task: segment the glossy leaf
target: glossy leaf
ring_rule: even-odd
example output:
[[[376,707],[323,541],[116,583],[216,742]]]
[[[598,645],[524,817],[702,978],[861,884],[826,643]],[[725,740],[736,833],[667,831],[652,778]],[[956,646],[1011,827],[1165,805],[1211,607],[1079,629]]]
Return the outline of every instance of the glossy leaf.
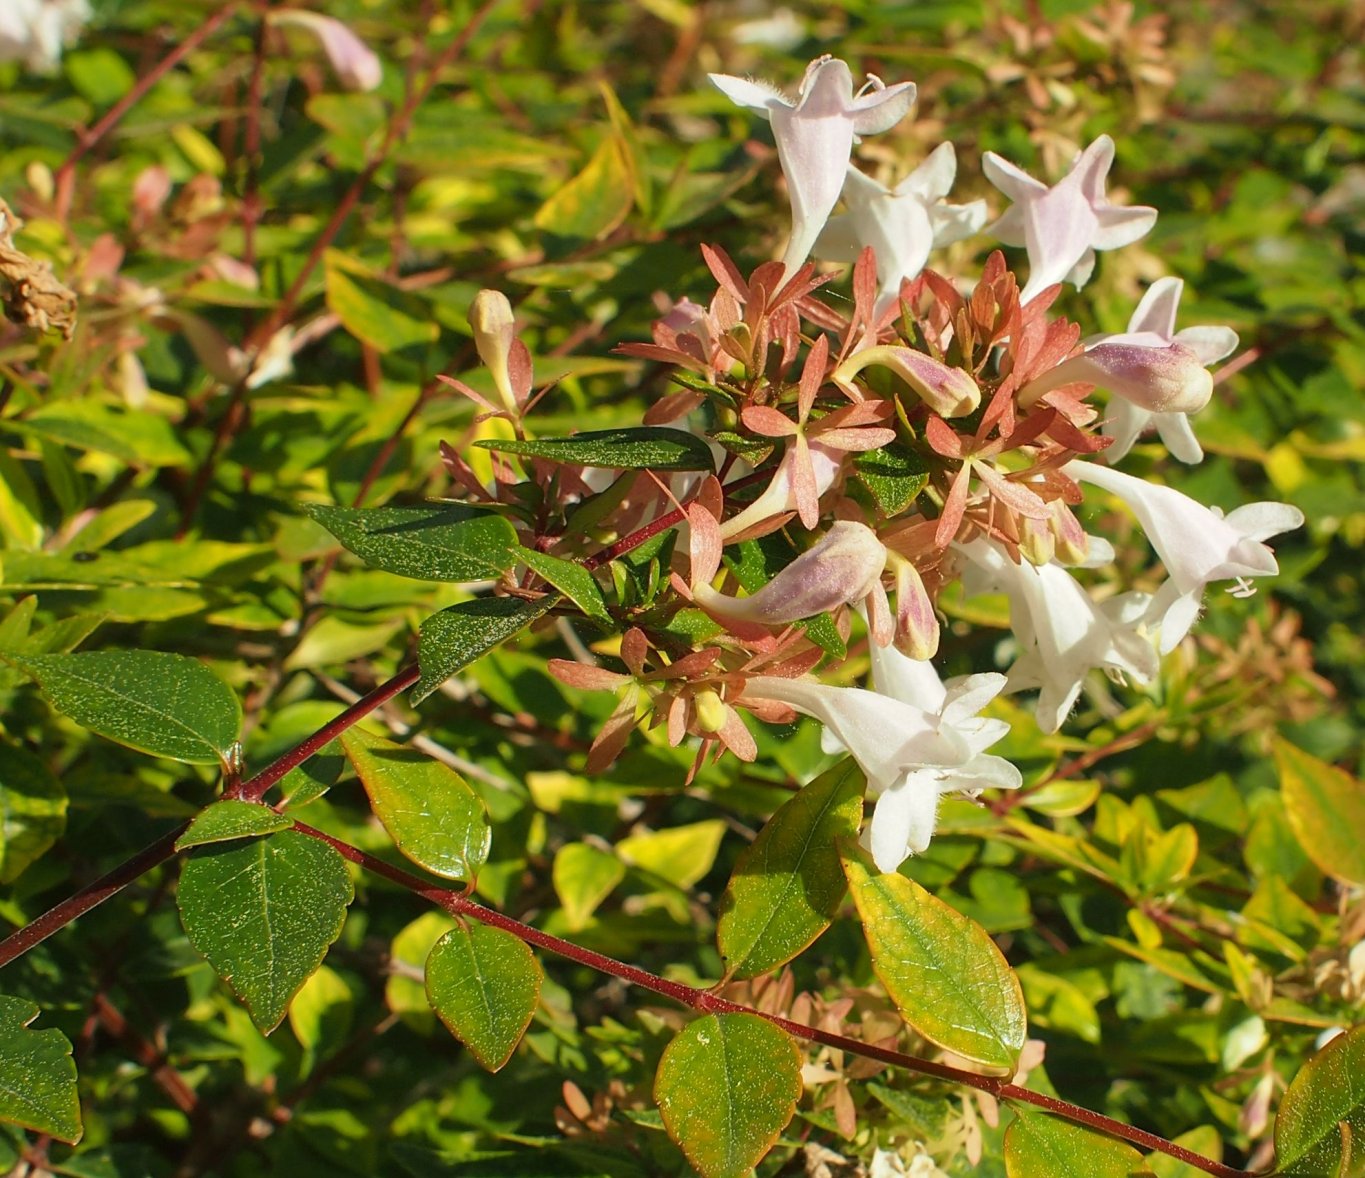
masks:
[[[509,1061],[537,1008],[544,971],[528,946],[512,934],[489,926],[474,924],[453,929],[435,944],[426,962],[426,990],[431,1007],[454,1036],[468,1048],[479,1064],[490,1071],[497,1071]]]
[[[634,835],[618,841],[616,851],[625,862],[645,870],[684,889],[692,887],[711,869],[725,831],[725,823],[717,818],[700,822]]]
[[[63,786],[40,759],[25,749],[5,741],[0,741],[0,883],[10,884],[21,875],[29,865],[43,856],[66,829],[67,795]]]
[[[189,854],[181,876],[178,898],[182,921],[191,942],[246,1004],[257,1027],[267,1033],[280,1024],[295,994],[320,963],[339,934],[354,890],[343,858],[328,844],[290,829],[267,837],[197,848]]]
[[[286,815],[278,813],[268,806],[236,799],[223,799],[205,808],[194,820],[189,828],[176,842],[175,847],[178,852],[198,846],[269,834],[292,827],[295,821]]]
[[[1358,1173],[1361,1155],[1365,1154],[1365,1089],[1360,1082],[1365,1073],[1365,1025],[1357,1026],[1332,1040],[1300,1068],[1280,1102],[1274,1126],[1277,1173],[1306,1177]]]
[[[806,786],[774,814],[751,845],[740,855],[721,903],[716,940],[728,970],[741,979],[763,973],[786,963],[813,942],[830,924],[848,889],[835,840],[855,837],[861,824],[865,781],[853,760],[847,759]]]
[[[994,943],[980,926],[903,875],[877,873],[863,854],[845,842],[844,869],[863,925],[874,969],[905,1021],[926,1039],[961,1056],[991,1068],[1012,1072],[1025,1039],[1026,1017],[1019,981]]]
[[[410,345],[433,342],[439,337],[439,327],[423,301],[388,283],[339,251],[329,250],[325,257],[325,281],[327,305],[352,335],[381,352],[396,350]]]
[[[83,1132],[77,1088],[77,1074],[70,1041],[57,1028],[28,1029],[41,1013],[38,1005],[25,998],[0,995],[0,1121],[18,1125],[72,1144],[79,1141]]]
[[[414,707],[435,692],[446,679],[520,631],[550,610],[559,600],[558,595],[550,594],[533,603],[521,599],[491,597],[475,599],[455,605],[425,619],[419,629],[418,660],[421,675],[409,698]]]
[[[853,461],[853,472],[866,487],[882,516],[889,518],[897,516],[907,510],[927,484],[928,478],[923,459],[913,451],[897,442],[888,446],[858,454]]]
[[[572,601],[590,618],[609,624],[613,621],[607,610],[601,589],[592,575],[578,563],[522,547],[516,552],[517,559]]]
[[[1138,1178],[1146,1172],[1141,1154],[1132,1146],[1049,1115],[1029,1112],[1019,1114],[1006,1131],[1004,1145],[1007,1178]]]
[[[1306,854],[1324,872],[1348,883],[1365,886],[1365,842],[1359,833],[1365,829],[1365,783],[1279,738],[1272,745],[1290,826]]]
[[[28,656],[6,655],[6,659],[37,680],[54,707],[81,725],[120,744],[172,760],[200,764],[226,763],[238,735],[242,713],[234,692],[198,659],[157,651],[129,650]]]
[[[702,438],[684,431],[663,427],[638,427],[584,432],[561,438],[542,438],[525,441],[492,439],[479,440],[476,445],[500,452],[586,466],[620,469],[650,469],[658,471],[712,471],[714,466],[710,448]]]
[[[585,843],[575,842],[564,845],[556,854],[552,870],[552,882],[564,911],[565,918],[571,930],[578,930],[585,926],[596,909],[623,879],[627,869],[615,855]]]
[[[517,542],[514,529],[503,516],[458,505],[432,503],[424,506],[357,509],[318,504],[304,505],[309,515],[337,538],[349,550],[375,568],[414,579],[447,582],[466,582],[495,578],[512,565]]]
[[[692,1022],[670,1042],[660,1059],[653,1092],[669,1134],[703,1178],[740,1178],[762,1159],[791,1118],[802,1090],[800,1053],[789,1035],[758,1015],[742,1014],[707,1015]]]
[[[472,881],[486,860],[492,835],[482,801],[458,773],[418,750],[389,741],[352,727],[339,738],[358,774],[376,814],[404,856],[442,878]]]

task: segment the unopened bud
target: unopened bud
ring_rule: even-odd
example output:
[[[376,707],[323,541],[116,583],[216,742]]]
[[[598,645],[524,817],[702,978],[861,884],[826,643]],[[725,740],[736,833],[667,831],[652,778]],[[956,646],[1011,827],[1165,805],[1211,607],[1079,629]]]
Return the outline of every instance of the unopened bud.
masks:
[[[270,23],[276,25],[291,25],[306,29],[316,37],[343,87],[350,90],[369,91],[378,87],[382,80],[382,64],[370,48],[341,21],[316,13],[291,9],[278,9],[269,15]]]
[[[509,413],[518,413],[518,406],[509,371],[509,356],[515,337],[515,326],[510,302],[502,292],[484,288],[477,294],[471,306],[469,320],[478,354],[491,375],[500,399]]]
[[[703,732],[714,734],[720,732],[726,724],[728,709],[718,694],[713,690],[705,690],[697,693],[694,697],[698,726]]]
[[[924,353],[902,346],[883,345],[862,350],[849,357],[832,375],[831,380],[842,388],[849,389],[853,377],[865,367],[876,365],[889,369],[910,387],[922,402],[943,418],[961,417],[974,412],[980,404],[981,392],[972,376],[962,369],[943,364]]]
[[[937,654],[940,637],[940,628],[932,602],[917,568],[908,560],[899,560],[896,565],[896,632],[895,645],[902,653],[915,660],[929,660]]]
[[[1069,383],[1088,383],[1102,387],[1147,411],[1155,413],[1194,413],[1204,408],[1211,398],[1213,385],[1212,376],[1192,350],[1179,343],[1158,347],[1119,343],[1100,343],[1084,353],[1074,356],[1032,381],[1021,390],[1017,400],[1020,407],[1027,408],[1049,391]]]

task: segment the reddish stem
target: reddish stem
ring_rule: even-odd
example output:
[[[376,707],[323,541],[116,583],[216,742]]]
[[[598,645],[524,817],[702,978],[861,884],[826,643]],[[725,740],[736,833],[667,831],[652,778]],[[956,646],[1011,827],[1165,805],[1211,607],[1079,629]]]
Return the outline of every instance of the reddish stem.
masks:
[[[523,941],[636,986],[658,993],[690,1008],[705,1013],[744,1013],[764,1018],[793,1036],[904,1069],[973,1088],[1003,1100],[1029,1104],[1151,1151],[1159,1151],[1219,1178],[1246,1178],[1248,1172],[1205,1158],[1161,1137],[1063,1100],[1007,1083],[1006,1079],[981,1075],[884,1048],[748,1007],[707,991],[672,981],[561,939],[488,908],[447,887],[435,885],[305,824],[296,823],[294,830],[327,843],[344,858],[400,886],[457,917],[468,917],[512,934]]]

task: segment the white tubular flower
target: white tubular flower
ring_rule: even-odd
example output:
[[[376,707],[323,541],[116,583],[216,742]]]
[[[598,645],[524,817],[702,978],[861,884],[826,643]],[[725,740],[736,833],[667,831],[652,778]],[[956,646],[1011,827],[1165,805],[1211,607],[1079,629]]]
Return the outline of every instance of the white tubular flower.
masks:
[[[985,177],[1015,203],[989,230],[1006,244],[1026,247],[1030,267],[1029,280],[1019,296],[1025,304],[1044,289],[1066,280],[1083,287],[1093,269],[1096,251],[1122,247],[1142,238],[1154,225],[1158,212],[1149,206],[1112,206],[1105,197],[1105,182],[1114,158],[1114,143],[1108,135],[1101,135],[1078,156],[1067,176],[1050,188],[993,152],[983,154]]]
[[[955,182],[956,162],[952,143],[943,143],[892,190],[849,166],[842,189],[848,213],[830,219],[813,249],[817,256],[833,261],[854,262],[862,248],[871,246],[876,257],[879,286],[877,308],[879,312],[897,299],[902,282],[916,277],[924,268],[931,249],[963,239],[981,230],[988,216],[984,199],[960,206],[941,204]]]
[[[853,144],[858,136],[887,130],[907,114],[915,100],[916,86],[908,81],[887,87],[874,77],[855,94],[848,64],[827,55],[809,63],[795,103],[767,84],[723,74],[709,74],[711,81],[736,104],[771,121],[779,160],[788,184],[793,219],[792,234],[783,259],[788,274],[804,263],[839,197]]]
[[[1238,334],[1227,326],[1197,326],[1175,331],[1176,315],[1184,284],[1180,278],[1167,277],[1158,280],[1150,286],[1135,310],[1124,333],[1098,337],[1087,342],[1087,349],[1111,343],[1162,348],[1177,344],[1188,350],[1205,368],[1231,354],[1238,345]],[[1189,411],[1148,409],[1127,398],[1115,398],[1110,404],[1103,432],[1115,441],[1103,454],[1111,464],[1123,459],[1144,429],[1154,428],[1171,454],[1182,462],[1193,464],[1202,461],[1203,451],[1190,426]]]
[[[827,686],[812,682],[760,676],[747,680],[746,696],[781,702],[819,720],[824,725],[827,749],[847,749],[862,768],[877,803],[864,839],[880,871],[895,871],[904,859],[927,848],[935,829],[940,796],[954,791],[974,794],[987,787],[1017,788],[1022,779],[1012,763],[983,751],[1009,732],[1006,722],[979,718],[977,714],[1005,685],[1004,675],[975,675],[943,685],[929,663],[910,659],[891,648],[871,644],[875,691]]]
[[[308,11],[292,9],[278,9],[269,14],[269,22],[280,27],[291,25],[305,29],[317,38],[338,80],[347,90],[368,91],[376,89],[382,81],[382,65],[378,57],[347,25],[336,19]]]
[[[856,351],[831,374],[830,381],[851,394],[857,391],[852,379],[867,366],[886,367],[907,384],[922,402],[936,413],[945,418],[961,417],[974,412],[980,406],[981,392],[972,375],[960,368],[954,368],[912,348],[895,345],[877,345]]]
[[[1302,526],[1305,517],[1299,509],[1284,503],[1262,502],[1243,505],[1225,516],[1175,490],[1094,463],[1074,461],[1062,468],[1071,478],[1099,486],[1123,500],[1133,512],[1170,576],[1153,598],[1147,619],[1160,629],[1160,653],[1168,653],[1187,634],[1198,615],[1206,586],[1212,581],[1235,580],[1234,593],[1251,593],[1243,578],[1278,574],[1278,564],[1265,539]]]
[[[1148,682],[1158,669],[1157,654],[1144,626],[1150,597],[1137,593],[1124,594],[1097,605],[1083,588],[1062,566],[1052,563],[1038,567],[1026,562],[1015,565],[999,547],[979,538],[958,549],[973,565],[966,578],[973,592],[992,590],[1004,592],[1010,600],[1012,626],[1022,651],[1008,672],[1009,690],[1041,689],[1035,715],[1041,730],[1056,732],[1075,702],[1087,673],[1100,668],[1113,676],[1130,676],[1139,683]]]
[[[73,42],[92,15],[87,0],[0,0],[0,61],[14,60],[22,63],[26,69],[39,73],[53,73],[60,64],[63,47]]]

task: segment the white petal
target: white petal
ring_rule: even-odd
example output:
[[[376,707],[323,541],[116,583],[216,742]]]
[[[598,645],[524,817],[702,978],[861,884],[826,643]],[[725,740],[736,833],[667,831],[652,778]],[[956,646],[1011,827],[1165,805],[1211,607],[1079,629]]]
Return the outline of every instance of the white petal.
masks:
[[[726,75],[713,73],[708,75],[712,83],[737,105],[758,114],[766,120],[776,108],[789,109],[794,105],[782,93],[768,83]]]
[[[1164,277],[1153,283],[1146,292],[1131,316],[1128,326],[1128,332],[1132,333],[1153,332],[1164,344],[1173,338],[1177,311],[1184,285],[1183,280],[1177,277]]]
[[[884,872],[894,872],[909,854],[923,852],[930,843],[936,824],[939,796],[938,784],[933,775],[924,770],[911,773],[877,800],[870,826],[870,849],[878,869]]]
[[[1192,465],[1200,463],[1203,457],[1203,452],[1187,415],[1182,413],[1160,413],[1153,415],[1152,420],[1162,441],[1173,456],[1180,461]]]
[[[829,218],[821,231],[811,252],[817,259],[848,264],[856,261],[863,247],[851,216],[846,213]]]
[[[935,246],[944,246],[972,236],[981,231],[988,217],[987,206],[985,200],[977,200],[965,205],[935,205],[928,208]]]
[[[1145,236],[1155,224],[1158,215],[1156,209],[1148,206],[1106,206],[1096,210],[1098,226],[1093,238],[1094,248],[1104,250],[1116,249],[1133,243]]]
[[[1226,522],[1251,540],[1260,541],[1303,526],[1305,518],[1301,510],[1291,505],[1275,502],[1258,502],[1240,506],[1226,516]]]
[[[947,196],[953,185],[956,173],[956,159],[952,142],[945,142],[937,148],[894,189],[896,196],[916,195],[927,204]]]
[[[1113,164],[1115,152],[1114,141],[1106,134],[1100,134],[1075,160],[1066,179],[1072,181],[1080,192],[1093,205],[1104,203],[1106,178]]]
[[[862,135],[876,134],[888,130],[903,118],[914,105],[918,93],[913,82],[903,82],[878,90],[872,91],[853,101],[851,108],[855,133]]]
[[[983,172],[991,184],[1015,202],[1022,202],[1040,196],[1047,191],[1047,186],[995,153],[987,151],[982,157]]]
[[[1213,364],[1231,354],[1238,347],[1239,336],[1232,328],[1224,326],[1194,326],[1182,330],[1174,336],[1175,341],[1180,343],[1191,349],[1203,364],[1208,365]]]

